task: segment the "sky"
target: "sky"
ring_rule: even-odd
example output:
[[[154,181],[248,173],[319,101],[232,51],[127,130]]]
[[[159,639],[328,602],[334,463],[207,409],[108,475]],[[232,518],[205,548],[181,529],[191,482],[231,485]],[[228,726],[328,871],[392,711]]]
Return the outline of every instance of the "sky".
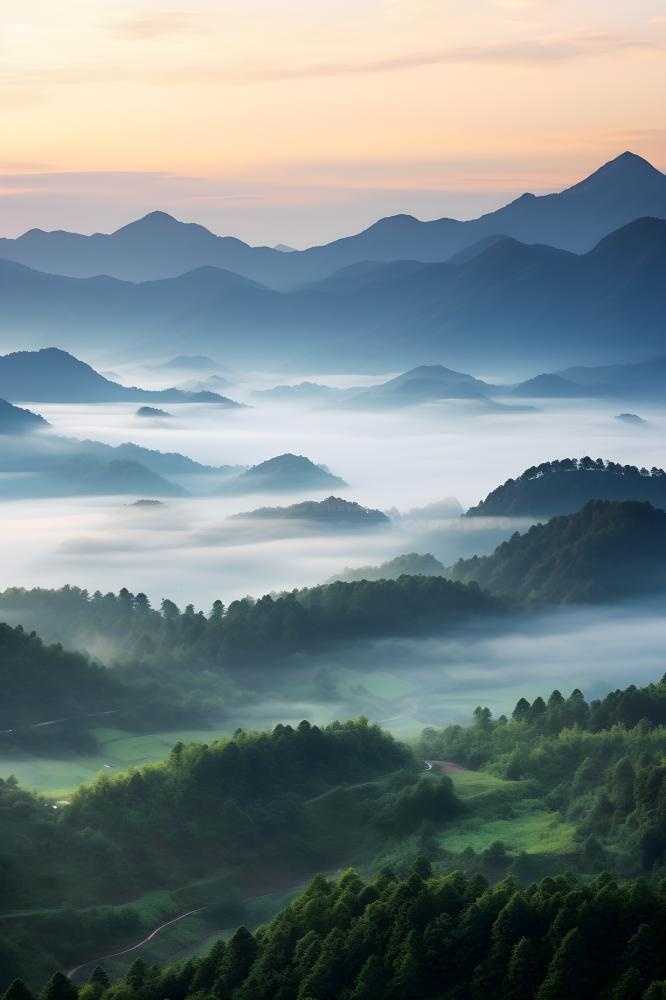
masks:
[[[540,194],[570,185],[627,148],[666,170],[666,9],[662,0],[455,0],[139,0],[110,4],[104,0],[0,0],[0,233],[14,236],[34,226],[91,232],[111,230],[156,208],[257,244],[307,246],[362,229],[383,215],[407,212],[422,218],[477,216],[528,190]]]

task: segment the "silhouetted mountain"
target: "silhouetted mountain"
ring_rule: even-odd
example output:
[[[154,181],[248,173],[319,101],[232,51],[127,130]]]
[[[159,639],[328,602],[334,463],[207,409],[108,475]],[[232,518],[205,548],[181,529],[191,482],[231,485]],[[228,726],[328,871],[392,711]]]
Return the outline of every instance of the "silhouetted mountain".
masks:
[[[664,399],[666,395],[666,356],[661,356],[644,363],[609,365],[590,367],[572,367],[558,373],[563,377],[600,395],[613,396],[622,395],[629,398]]]
[[[66,461],[52,469],[48,479],[50,495],[97,495],[152,494],[156,496],[185,496],[186,492],[183,488],[163,478],[137,462],[122,460],[102,461],[96,455],[81,454]]]
[[[179,453],[162,452],[144,447],[128,442],[113,446],[100,442],[86,440],[82,442],[59,438],[64,447],[75,447],[106,461],[121,460],[141,464],[157,475],[170,477],[172,476],[187,480],[198,479],[219,481],[220,477],[236,476],[245,469],[241,466],[228,466],[216,467],[205,465]]]
[[[499,241],[464,264],[429,264],[399,277],[381,278],[381,267],[372,281],[346,293],[314,289],[282,294],[209,267],[172,280],[135,285],[104,279],[77,280],[46,275],[5,262],[0,264],[0,333],[29,342],[49,336],[68,346],[90,345],[91,329],[96,339],[112,336],[116,352],[153,352],[186,341],[199,351],[224,347],[225,357],[255,364],[257,360],[284,368],[338,367],[342,356],[348,365],[376,369],[378,357],[387,366],[440,360],[444,355],[453,366],[483,362],[507,370],[538,365],[550,370],[564,363],[611,362],[626,359],[628,350],[648,356],[663,352],[663,317],[666,312],[666,221],[644,218],[612,234],[586,255],[580,256],[546,247],[525,245],[512,240]]]
[[[136,415],[145,418],[169,418],[174,415],[162,409],[149,406],[142,406],[136,411]]]
[[[448,574],[455,580],[468,583],[473,581],[493,593],[507,595],[534,603],[566,603],[595,602],[625,598],[637,594],[661,591],[666,587],[666,513],[646,503],[592,500],[578,513],[553,518],[545,524],[534,525],[525,535],[515,534],[510,540],[501,544],[491,556],[459,561]]]
[[[557,374],[542,374],[516,385],[510,391],[510,395],[527,398],[574,398],[595,397],[601,394],[592,387],[586,387],[576,383]]]
[[[215,371],[219,370],[220,366],[210,358],[202,355],[179,355],[163,363],[152,366],[153,370],[166,370],[202,372]]]
[[[30,411],[13,405],[4,399],[0,399],[0,435],[13,435],[29,433],[49,426],[48,422],[41,416]]]
[[[338,581],[347,582],[352,582],[364,580],[375,581],[382,579],[394,580],[404,575],[417,576],[441,576],[446,574],[446,566],[430,554],[407,553],[394,558],[377,566],[365,566],[357,568],[348,567],[340,574],[332,577],[326,581],[327,585]]]
[[[51,433],[24,435],[20,437],[5,436],[0,454],[0,495],[3,499],[77,495],[92,493],[115,495],[124,492],[163,495],[181,495],[191,492],[201,495],[208,495],[228,478],[238,476],[244,467],[230,466],[216,468],[203,465],[177,453],[164,453],[129,443],[113,446],[101,442],[75,440]],[[48,427],[45,421],[36,426]]]
[[[344,480],[330,473],[325,466],[317,465],[306,457],[287,453],[270,459],[252,467],[222,487],[221,492],[245,493],[258,492],[299,492],[309,490],[325,490],[347,486]]]
[[[432,502],[421,507],[413,508],[407,511],[402,517],[412,520],[421,521],[446,520],[463,515],[463,510],[459,501],[454,497],[446,497],[442,499]]]
[[[216,236],[203,226],[184,223],[163,212],[155,211],[111,233],[86,236],[63,231],[49,232],[33,229],[14,240],[0,239],[0,257],[17,261],[46,272],[63,274],[73,277],[93,277],[107,275],[130,281],[144,281],[176,276],[200,267],[213,266],[257,277],[280,267],[280,261],[285,261],[291,256],[267,247],[252,248],[236,238]]]
[[[321,501],[307,501],[286,507],[266,507],[234,515],[228,520],[245,519],[252,519],[273,521],[280,520],[289,520],[311,522],[318,526],[340,528],[370,528],[390,525],[390,519],[379,510],[364,507],[355,502],[331,496]]]
[[[556,460],[529,468],[516,479],[510,479],[490,493],[486,498],[467,512],[467,516],[516,517],[548,517],[575,512],[592,499],[620,501],[646,501],[658,507],[666,508],[666,475],[663,470],[654,468],[650,471],[599,459],[584,458]]]
[[[293,385],[279,385],[270,389],[258,390],[253,391],[252,396],[259,401],[264,400],[275,402],[294,403],[292,402],[324,403],[340,399],[344,397],[346,391],[321,384],[306,381]]]
[[[615,419],[628,424],[635,425],[643,425],[648,424],[646,420],[638,415],[633,413],[626,412],[615,415]]]
[[[177,389],[169,389],[153,391],[119,385],[96,372],[93,368],[64,351],[56,348],[48,348],[35,351],[20,351],[0,357],[0,393],[14,400],[25,400],[45,402],[105,402],[153,400],[173,403],[182,402],[198,402],[213,403],[228,407],[236,407],[241,405],[225,397],[212,392],[187,393]]]
[[[640,157],[627,151],[579,183],[557,194],[537,196],[527,193],[502,208],[469,222],[445,218],[423,223],[408,214],[385,218],[358,234],[303,251],[283,252],[283,248],[253,247],[231,237],[218,237],[202,226],[182,223],[162,212],[154,212],[110,234],[86,236],[60,231],[49,233],[35,228],[17,239],[0,239],[0,256],[43,271],[85,278],[104,274],[135,282],[172,277],[203,266],[217,266],[276,288],[291,288],[320,279],[350,265],[371,261],[404,261],[441,262],[484,240],[495,240],[500,233],[528,243],[543,243],[577,252],[589,250],[606,234],[642,216],[666,217],[666,177]]]
[[[451,370],[440,365],[422,365],[385,382],[354,393],[348,400],[348,405],[355,406],[412,405],[442,399],[477,399],[488,394],[493,387],[470,375]]]

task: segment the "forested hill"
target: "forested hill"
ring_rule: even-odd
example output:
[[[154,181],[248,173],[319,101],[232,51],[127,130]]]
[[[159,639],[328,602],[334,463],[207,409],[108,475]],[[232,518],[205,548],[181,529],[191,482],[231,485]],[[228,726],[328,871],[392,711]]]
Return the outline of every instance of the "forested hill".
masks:
[[[83,655],[66,651],[59,645],[46,645],[33,634],[28,634],[20,627],[14,628],[0,623],[0,684],[2,691],[0,702],[0,730],[18,730],[65,716],[76,717],[117,709],[123,700],[123,689],[107,670],[91,662]]]
[[[449,574],[458,581],[476,581],[479,586],[499,595],[510,595],[523,602],[551,604],[609,601],[662,590],[666,587],[666,512],[653,507],[648,503],[599,501],[589,501],[579,513],[554,518],[544,524],[537,524],[522,535],[516,534],[499,546],[491,556],[459,560]]]
[[[262,654],[270,660],[294,650],[306,650],[334,640],[391,635],[432,634],[465,621],[471,615],[502,612],[505,602],[481,591],[475,584],[464,584],[439,577],[404,576],[396,580],[338,582],[274,596],[267,595],[256,601],[246,597],[225,607],[217,600],[208,616],[190,606],[181,611],[171,600],[163,600],[160,611],[152,609],[144,593],[135,595],[124,589],[118,594],[90,594],[84,590],[67,586],[59,590],[11,588],[0,594],[0,620],[5,619],[37,631],[48,640],[66,642],[79,648],[93,648],[103,638],[114,659],[152,661],[161,665],[182,661],[192,668],[214,665],[230,667]]]
[[[486,498],[467,512],[467,516],[486,516],[547,517],[576,512],[592,499],[623,501],[628,500],[647,501],[657,507],[666,508],[666,472],[658,468],[648,469],[586,457],[579,459],[569,458],[545,462],[529,468],[515,479],[510,479],[490,493]]]
[[[176,745],[165,762],[117,775],[103,775],[53,808],[53,803],[19,788],[14,779],[0,780],[0,818],[2,830],[0,914],[0,993],[13,975],[45,976],[55,967],[68,968],[85,959],[124,946],[128,937],[149,930],[155,912],[110,905],[130,901],[152,891],[189,886],[189,899],[209,904],[217,877],[219,894],[236,900],[268,882],[285,890],[320,870],[334,869],[365,852],[372,855],[429,821],[439,821],[456,812],[457,802],[448,776],[434,782],[421,774],[423,766],[406,746],[364,719],[317,728],[304,721],[296,727],[278,725],[269,733],[238,732],[230,739],[205,745]],[[11,915],[25,912],[26,920],[18,928]]]
[[[319,875],[293,903],[254,935],[242,926],[227,943],[219,941],[209,955],[162,971],[137,959],[124,980],[111,986],[101,969],[85,994],[100,1000],[161,1000],[165,997],[234,1000],[375,1000],[469,1000],[602,1000],[662,1000],[666,995],[666,953],[662,946],[666,915],[664,892],[639,881],[617,885],[607,874],[586,882],[567,876],[547,878],[521,891],[509,879],[491,887],[481,876],[465,877],[461,872],[434,878],[427,860],[420,858],[401,880],[387,872],[367,883],[350,869],[335,883]],[[42,995],[49,1000],[77,995],[63,976],[56,974]],[[30,1000],[29,994],[10,993],[6,1000]]]

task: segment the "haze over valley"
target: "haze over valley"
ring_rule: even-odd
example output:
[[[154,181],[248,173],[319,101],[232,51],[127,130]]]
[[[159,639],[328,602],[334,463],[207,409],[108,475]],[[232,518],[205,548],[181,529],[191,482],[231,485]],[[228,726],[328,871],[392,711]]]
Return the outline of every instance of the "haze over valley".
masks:
[[[566,3],[411,4],[366,0],[353,6],[232,3],[179,10],[90,5],[53,14],[32,1],[6,25],[6,157],[0,242],[0,683],[0,1000],[17,1000],[662,1000],[666,995],[666,655],[666,183],[660,88],[664,17],[646,0],[627,19],[616,4],[588,16]]]

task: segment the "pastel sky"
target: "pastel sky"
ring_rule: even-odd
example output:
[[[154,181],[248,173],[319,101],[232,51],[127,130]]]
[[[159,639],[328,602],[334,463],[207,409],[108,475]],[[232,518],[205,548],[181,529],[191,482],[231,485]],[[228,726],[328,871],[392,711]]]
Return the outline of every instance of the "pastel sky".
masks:
[[[408,211],[422,218],[477,215],[528,189],[537,193],[564,188],[628,147],[666,170],[666,7],[663,0],[361,0],[72,0],[0,0],[0,232],[13,236],[32,226],[105,232],[156,208],[256,243],[307,245],[359,230],[382,215]]]

